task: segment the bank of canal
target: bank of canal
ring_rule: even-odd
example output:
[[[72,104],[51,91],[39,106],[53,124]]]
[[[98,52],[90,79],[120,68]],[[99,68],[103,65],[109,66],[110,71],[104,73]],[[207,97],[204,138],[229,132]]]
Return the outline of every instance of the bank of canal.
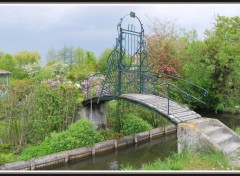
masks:
[[[158,158],[163,159],[167,158],[169,156],[173,153],[177,152],[177,134],[173,134],[140,143],[129,145],[119,149],[102,154],[97,155],[93,157],[86,159],[78,160],[74,160],[64,164],[49,168],[44,169],[46,170],[121,170],[121,166],[129,164],[135,168],[140,168],[143,163],[152,162]],[[205,112],[197,112],[204,117],[215,118],[222,122],[230,128],[234,130],[238,126],[240,126],[240,114],[236,115],[227,113],[220,114]]]
[[[87,159],[69,161],[69,162],[61,165],[50,168],[45,168],[44,170],[82,170],[120,170],[122,165],[128,164],[136,167],[140,167],[144,163],[150,162],[158,158],[163,159],[171,155],[172,152],[177,152],[177,134],[167,135],[159,138],[151,139],[151,140],[135,144],[131,144],[117,149],[114,151],[109,151],[106,153],[99,154],[94,157],[91,157]]]

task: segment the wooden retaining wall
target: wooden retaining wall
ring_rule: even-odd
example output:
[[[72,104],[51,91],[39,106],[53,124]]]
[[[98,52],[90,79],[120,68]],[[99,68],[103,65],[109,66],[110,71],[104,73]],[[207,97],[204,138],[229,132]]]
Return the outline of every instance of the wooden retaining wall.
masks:
[[[26,161],[19,161],[12,163],[10,163],[0,166],[0,170],[36,170],[44,168],[62,163],[65,163],[71,160],[72,160],[94,156],[96,154],[112,150],[114,150],[123,146],[136,143],[154,138],[160,137],[166,135],[176,133],[177,128],[173,125],[171,125],[164,128],[157,128],[144,132],[138,133],[133,135],[125,136],[119,139],[114,139],[97,143],[93,145],[95,146],[89,147],[83,147],[79,148],[52,154],[36,158],[31,159]]]

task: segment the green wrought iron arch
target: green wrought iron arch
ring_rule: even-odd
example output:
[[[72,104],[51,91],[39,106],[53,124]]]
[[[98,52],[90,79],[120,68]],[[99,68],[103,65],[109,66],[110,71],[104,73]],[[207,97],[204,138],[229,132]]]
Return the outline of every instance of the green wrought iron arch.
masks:
[[[143,93],[144,87],[144,81],[142,75],[144,73],[149,73],[151,69],[150,64],[147,57],[146,44],[144,37],[144,30],[143,25],[140,19],[136,16],[134,12],[130,12],[132,13],[126,15],[121,18],[117,26],[118,33],[118,37],[116,40],[116,45],[114,49],[111,53],[108,58],[108,67],[105,79],[102,84],[101,92],[99,98],[100,99],[103,94],[104,90],[109,89],[108,95],[116,96],[125,93]],[[129,17],[136,19],[132,24],[126,23],[129,19],[128,16]],[[131,83],[131,86],[128,84]]]

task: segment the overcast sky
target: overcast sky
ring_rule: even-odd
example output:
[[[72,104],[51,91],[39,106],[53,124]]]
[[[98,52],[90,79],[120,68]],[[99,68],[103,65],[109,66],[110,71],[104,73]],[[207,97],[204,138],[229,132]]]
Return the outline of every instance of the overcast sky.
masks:
[[[150,23],[148,18],[157,18],[160,20],[172,20],[176,19],[177,23],[188,30],[196,29],[200,39],[204,37],[204,30],[213,28],[214,16],[218,14],[226,16],[240,16],[240,4],[184,4],[186,3],[174,4],[152,3],[150,4],[38,4],[0,4],[0,51],[6,53],[15,54],[24,50],[31,51],[38,51],[42,59],[42,65],[46,64],[46,57],[47,53],[50,48],[59,49],[65,46],[81,47],[85,50],[89,50],[94,52],[98,57],[106,49],[114,46],[117,35],[117,25],[121,17],[134,11],[142,22],[146,33],[149,32],[148,26]]]

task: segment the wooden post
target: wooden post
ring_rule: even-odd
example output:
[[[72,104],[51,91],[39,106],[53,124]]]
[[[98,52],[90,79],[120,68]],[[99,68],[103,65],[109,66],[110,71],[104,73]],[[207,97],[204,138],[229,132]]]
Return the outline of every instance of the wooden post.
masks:
[[[114,142],[115,148],[116,150],[117,148],[117,140],[116,138]]]
[[[93,145],[92,150],[92,154],[94,157],[95,153],[95,147]]]
[[[152,139],[152,132],[153,131],[149,130],[149,138]]]
[[[138,142],[137,138],[137,134],[135,134],[134,136],[135,140],[134,138],[136,144]]]
[[[69,160],[69,155],[68,151],[65,155],[65,162],[66,164]]]
[[[30,165],[31,169],[31,170],[35,170],[35,159],[33,159],[35,158],[31,159],[30,163],[31,161],[31,167]]]

